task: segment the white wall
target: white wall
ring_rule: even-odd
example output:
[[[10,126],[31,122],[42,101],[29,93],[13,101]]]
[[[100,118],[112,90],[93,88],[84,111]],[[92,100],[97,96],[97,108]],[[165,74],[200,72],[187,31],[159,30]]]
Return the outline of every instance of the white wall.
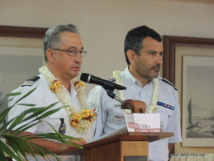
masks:
[[[110,76],[113,70],[122,70],[125,68],[126,64],[123,51],[123,46],[124,38],[128,30],[137,26],[146,25],[156,30],[162,35],[168,35],[214,38],[214,0],[186,0],[189,2],[184,2],[184,0],[112,0],[13,0],[4,1],[6,0],[0,0],[0,25],[2,25],[36,27],[48,27],[60,23],[72,23],[78,26],[85,48],[88,52],[88,54],[84,61],[82,72],[90,73],[105,79]],[[176,146],[176,152],[187,152]],[[89,85],[86,92],[87,92],[95,85]],[[213,152],[213,148],[208,149]]]
[[[76,24],[79,28],[85,48],[88,52],[88,54],[84,61],[82,72],[90,73],[105,78],[111,76],[111,72],[116,69],[123,70],[126,64],[124,57],[123,48],[124,37],[130,29],[140,25],[147,25],[157,31],[162,35],[173,35],[184,36],[205,37],[210,38],[214,37],[214,23],[213,19],[214,13],[214,3],[181,2],[180,1],[160,0],[89,0],[35,0],[24,0],[10,1],[0,0],[0,25],[22,26],[35,27],[49,27],[58,23],[71,23]],[[201,0],[201,2],[209,2],[209,0]],[[94,85],[90,85],[86,92]]]

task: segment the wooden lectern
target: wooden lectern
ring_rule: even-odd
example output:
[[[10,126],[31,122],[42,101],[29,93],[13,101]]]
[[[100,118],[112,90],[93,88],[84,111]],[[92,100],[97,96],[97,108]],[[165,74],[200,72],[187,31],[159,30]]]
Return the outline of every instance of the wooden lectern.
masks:
[[[84,161],[148,161],[148,146],[149,142],[150,142],[162,139],[173,136],[175,134],[171,133],[153,132],[146,133],[148,132],[128,132],[121,134],[117,135],[107,138],[103,139],[84,145]],[[121,107],[121,109],[130,109],[132,113],[145,113],[146,109],[146,105],[143,101],[133,100],[129,99],[122,102]]]
[[[84,145],[84,161],[147,161],[148,159],[148,143],[154,141],[162,139],[173,136],[175,134],[171,133],[153,132],[148,133],[142,132],[143,133],[135,132],[127,132],[122,134],[121,134],[111,137],[103,139]]]

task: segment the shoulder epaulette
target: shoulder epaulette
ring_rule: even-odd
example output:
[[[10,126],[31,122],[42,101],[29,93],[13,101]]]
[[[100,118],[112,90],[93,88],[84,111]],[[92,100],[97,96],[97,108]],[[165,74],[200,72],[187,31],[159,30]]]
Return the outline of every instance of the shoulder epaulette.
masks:
[[[32,86],[34,82],[35,82],[39,79],[41,78],[39,76],[35,76],[25,81],[21,86],[21,87],[28,86]]]
[[[171,82],[164,78],[160,77],[158,78],[160,79],[164,82],[170,85],[176,90],[178,89],[171,83]]]

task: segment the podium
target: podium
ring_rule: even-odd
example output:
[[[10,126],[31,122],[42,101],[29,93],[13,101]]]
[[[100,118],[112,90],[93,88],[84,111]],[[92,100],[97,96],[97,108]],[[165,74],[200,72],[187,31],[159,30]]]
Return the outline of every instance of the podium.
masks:
[[[144,132],[124,132],[126,133],[116,135],[106,138],[102,139],[83,145],[84,159],[84,161],[148,161],[148,146],[149,142],[155,141],[169,137],[173,136],[174,134],[173,133],[151,132],[150,133]],[[74,147],[72,151],[83,151],[78,148]],[[8,161],[12,161],[12,157],[7,157]],[[66,158],[65,161],[67,160]]]
[[[86,144],[83,146],[84,150],[84,161],[147,161],[148,159],[148,146],[149,142],[150,142],[162,139],[173,136],[174,135],[173,133],[151,132],[128,132],[121,134],[111,137],[95,141],[95,142],[90,143]]]

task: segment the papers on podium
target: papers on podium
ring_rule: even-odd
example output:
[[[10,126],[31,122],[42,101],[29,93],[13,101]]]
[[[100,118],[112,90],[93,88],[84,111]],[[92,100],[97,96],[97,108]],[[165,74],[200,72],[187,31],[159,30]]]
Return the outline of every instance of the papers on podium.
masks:
[[[128,132],[127,126],[125,125],[119,129],[108,134],[106,134],[102,136],[98,139],[94,140],[94,141],[106,138],[110,137],[124,133]]]
[[[131,113],[129,114],[125,113],[125,118],[128,131],[129,132],[161,132],[160,123],[160,114],[158,113],[149,114],[147,113]]]
[[[119,129],[110,133],[106,134],[102,136],[98,139],[94,140],[94,141],[110,137],[124,133],[129,132],[161,132],[160,121],[160,114],[158,113],[149,114],[145,113],[124,113],[126,122],[126,125],[125,125]]]

